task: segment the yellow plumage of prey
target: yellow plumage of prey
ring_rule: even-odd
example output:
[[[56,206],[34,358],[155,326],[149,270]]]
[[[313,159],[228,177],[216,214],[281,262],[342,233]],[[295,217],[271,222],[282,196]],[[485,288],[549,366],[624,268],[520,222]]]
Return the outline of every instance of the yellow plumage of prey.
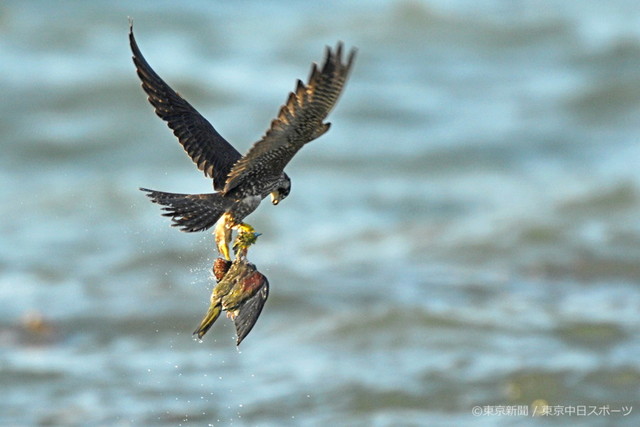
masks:
[[[247,250],[257,239],[258,233],[240,230],[236,239],[234,246],[236,257],[233,262],[220,258],[216,259],[213,269],[215,277],[218,281],[212,292],[209,309],[194,334],[200,339],[204,336],[218,318],[222,311],[226,311],[228,317],[234,320],[237,334],[237,344],[238,346],[251,330],[260,314],[268,296],[269,290],[269,283],[266,277],[257,270],[256,266],[247,260]]]

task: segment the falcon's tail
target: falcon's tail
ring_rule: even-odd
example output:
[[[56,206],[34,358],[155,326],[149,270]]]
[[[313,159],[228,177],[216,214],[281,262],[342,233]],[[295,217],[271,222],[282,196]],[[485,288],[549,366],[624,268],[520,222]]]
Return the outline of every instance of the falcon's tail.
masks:
[[[230,207],[230,203],[220,193],[198,194],[194,195],[190,194],[179,194],[162,192],[141,188],[153,202],[165,206],[163,216],[171,217],[173,222],[173,226],[179,227],[182,231],[189,232],[203,231],[213,226],[227,209]]]

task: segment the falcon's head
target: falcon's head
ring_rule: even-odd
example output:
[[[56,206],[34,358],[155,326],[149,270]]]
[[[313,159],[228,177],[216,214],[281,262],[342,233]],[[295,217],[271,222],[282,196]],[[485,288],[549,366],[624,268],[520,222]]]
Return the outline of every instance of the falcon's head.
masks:
[[[275,190],[270,193],[272,202],[273,205],[277,205],[280,201],[284,199],[289,195],[291,188],[291,181],[287,174],[283,173],[281,177]]]

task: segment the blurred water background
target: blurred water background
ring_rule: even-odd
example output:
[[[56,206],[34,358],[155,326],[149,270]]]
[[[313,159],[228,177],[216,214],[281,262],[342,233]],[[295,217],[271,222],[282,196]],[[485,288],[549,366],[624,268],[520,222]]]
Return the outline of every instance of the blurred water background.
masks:
[[[428,426],[433,425],[640,425],[640,4],[635,0],[557,0],[237,1],[150,2],[5,0],[0,5],[0,386],[0,425]],[[271,281],[271,296],[254,330],[237,351],[231,322],[222,318],[200,344],[190,336],[208,306],[214,245],[210,234],[179,234],[137,188],[141,186],[175,192],[208,192],[212,186],[194,166],[146,101],[131,63],[127,37],[128,17],[134,18],[137,39],[150,64],[243,152],[262,135],[297,78],[306,78],[311,62],[322,60],[324,46],[341,40],[360,49],[355,70],[331,121],[332,131],[303,149],[286,170],[293,179],[292,195],[277,208],[265,203],[247,220],[264,234],[249,255]],[[591,415],[531,417],[536,406],[611,408]],[[527,407],[529,416],[471,415],[475,407]]]

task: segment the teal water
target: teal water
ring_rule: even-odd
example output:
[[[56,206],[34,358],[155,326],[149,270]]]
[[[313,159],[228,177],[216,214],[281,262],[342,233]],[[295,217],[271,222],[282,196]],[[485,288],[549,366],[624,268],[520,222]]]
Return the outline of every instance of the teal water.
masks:
[[[640,5],[633,1],[473,1],[257,2],[154,2],[144,6],[122,1],[58,2],[8,0],[0,5],[0,308],[0,425],[207,425],[222,426],[577,425],[637,425],[640,418],[640,167]],[[168,191],[200,193],[211,189],[146,101],[131,63],[127,37],[128,17],[133,17],[138,43],[151,65],[243,152],[261,136],[298,78],[306,78],[311,62],[321,60],[324,46],[340,40],[359,49],[356,67],[342,99],[330,118],[332,131],[303,149],[286,170],[293,180],[292,195],[276,207],[264,203],[248,220],[263,234],[250,257],[271,280],[271,296],[254,330],[236,351],[232,322],[222,318],[199,344],[190,337],[208,306],[214,246],[210,234],[179,234],[137,188],[142,186]],[[531,417],[532,404],[633,409],[608,415]],[[524,406],[530,415],[471,415],[473,407]]]

